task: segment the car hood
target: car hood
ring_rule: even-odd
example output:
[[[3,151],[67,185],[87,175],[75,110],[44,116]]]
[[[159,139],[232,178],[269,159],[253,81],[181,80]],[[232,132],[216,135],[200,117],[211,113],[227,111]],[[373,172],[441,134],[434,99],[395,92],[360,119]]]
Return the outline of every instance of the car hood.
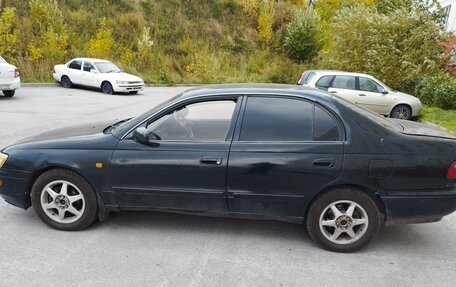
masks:
[[[424,136],[441,138],[456,139],[456,137],[450,134],[445,130],[441,128],[429,124],[425,124],[417,122],[405,120],[391,119],[390,120],[398,124],[403,127],[403,134],[420,136]]]
[[[23,139],[16,143],[15,146],[20,145],[32,143],[41,143],[45,142],[49,143],[52,142],[56,143],[57,141],[63,143],[72,141],[81,143],[95,137],[104,136],[103,131],[105,128],[114,123],[111,119],[110,121],[103,121],[91,124],[84,124],[65,127],[53,130]]]
[[[390,91],[390,93],[391,95],[407,101],[418,101],[420,100],[416,97],[402,92],[396,91]]]
[[[103,77],[104,78],[111,81],[117,81],[115,80],[124,81],[131,81],[138,82],[138,81],[142,83],[143,81],[141,78],[127,73],[122,72],[120,73],[102,73]]]

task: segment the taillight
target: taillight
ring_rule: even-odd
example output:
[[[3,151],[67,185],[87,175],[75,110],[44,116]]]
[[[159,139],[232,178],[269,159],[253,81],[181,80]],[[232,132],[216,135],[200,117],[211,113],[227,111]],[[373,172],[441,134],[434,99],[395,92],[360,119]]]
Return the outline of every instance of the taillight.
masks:
[[[14,78],[15,77],[16,78],[20,76],[19,68],[18,70],[16,67],[15,72]]]
[[[302,85],[303,80],[306,72],[303,72],[300,78],[297,83],[297,85]]]
[[[447,177],[447,179],[456,179],[456,161],[455,161],[453,162],[452,162],[448,170]]]

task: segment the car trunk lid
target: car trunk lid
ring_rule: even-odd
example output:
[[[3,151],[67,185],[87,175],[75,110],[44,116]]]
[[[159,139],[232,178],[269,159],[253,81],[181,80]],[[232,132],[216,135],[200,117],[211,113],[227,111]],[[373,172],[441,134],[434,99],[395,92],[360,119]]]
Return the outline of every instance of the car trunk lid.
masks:
[[[450,134],[445,130],[443,129],[428,123],[422,123],[404,120],[390,119],[394,122],[400,125],[403,129],[401,133],[409,135],[420,136],[434,137],[438,138],[455,139],[456,141],[456,137]]]

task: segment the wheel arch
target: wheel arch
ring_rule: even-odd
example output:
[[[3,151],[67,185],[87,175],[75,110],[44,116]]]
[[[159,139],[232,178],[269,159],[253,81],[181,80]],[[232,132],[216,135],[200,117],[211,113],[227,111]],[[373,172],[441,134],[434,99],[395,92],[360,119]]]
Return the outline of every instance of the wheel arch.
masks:
[[[303,223],[305,223],[311,205],[320,197],[324,194],[339,189],[351,189],[360,191],[366,194],[373,199],[380,213],[385,217],[386,215],[386,207],[383,201],[376,190],[360,185],[354,184],[342,184],[338,185],[327,187],[314,195],[309,201],[306,206],[304,214]]]
[[[28,182],[27,185],[24,205],[26,209],[27,209],[32,206],[31,199],[31,195],[32,187],[36,180],[43,174],[51,170],[55,170],[59,169],[62,170],[66,170],[75,173],[83,178],[91,186],[94,191],[96,196],[99,197],[97,190],[93,184],[92,184],[88,178],[77,169],[73,167],[64,165],[54,164],[52,165],[46,166],[39,169],[33,172],[32,176]]]
[[[411,115],[413,115],[413,109],[411,105],[407,103],[403,102],[398,102],[400,103],[395,104],[391,109],[389,113],[389,117],[391,117],[391,115],[394,109],[400,106],[405,106],[409,108],[411,112]]]

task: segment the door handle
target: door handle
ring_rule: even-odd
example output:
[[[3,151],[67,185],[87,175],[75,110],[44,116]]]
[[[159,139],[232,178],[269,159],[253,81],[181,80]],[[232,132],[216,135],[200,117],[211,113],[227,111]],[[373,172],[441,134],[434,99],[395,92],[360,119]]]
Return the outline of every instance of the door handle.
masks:
[[[332,158],[320,158],[322,159],[317,159],[313,161],[313,165],[315,166],[322,167],[333,167],[335,164],[335,160]]]
[[[222,161],[222,158],[202,158],[200,161],[201,164],[208,165],[221,165]]]
[[[359,94],[359,96],[366,96],[366,94]]]
[[[337,94],[337,91],[330,91],[330,93]]]

